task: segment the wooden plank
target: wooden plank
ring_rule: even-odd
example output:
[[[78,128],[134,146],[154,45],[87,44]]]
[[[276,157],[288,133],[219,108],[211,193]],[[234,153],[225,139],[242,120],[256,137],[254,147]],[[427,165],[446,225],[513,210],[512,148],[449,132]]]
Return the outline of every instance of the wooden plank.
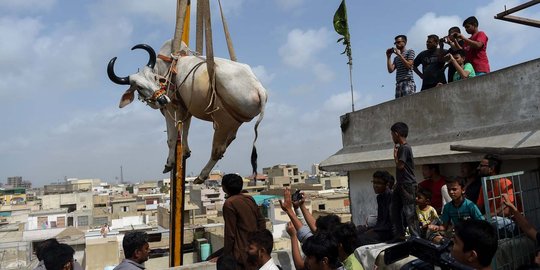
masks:
[[[182,249],[183,241],[184,226],[183,222],[184,218],[183,213],[184,209],[185,183],[185,171],[184,173],[185,162],[182,151],[182,125],[181,121],[178,125],[178,135],[176,147],[176,165],[171,174],[171,199],[170,216],[171,214],[169,232],[170,236],[169,243],[170,248],[169,263],[170,267],[182,266],[183,253]]]
[[[450,145],[450,150],[455,151],[464,151],[474,153],[486,153],[504,155],[527,155],[540,156],[540,147],[522,148],[516,148],[494,147],[479,147],[475,146],[457,145]]]

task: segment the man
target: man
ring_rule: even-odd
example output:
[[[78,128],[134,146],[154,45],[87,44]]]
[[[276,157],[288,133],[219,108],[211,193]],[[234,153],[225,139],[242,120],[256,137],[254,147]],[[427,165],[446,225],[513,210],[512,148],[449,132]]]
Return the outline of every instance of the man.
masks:
[[[248,241],[247,258],[250,263],[254,265],[261,270],[279,270],[279,269],[274,262],[271,256],[271,254],[273,247],[273,238],[272,234],[269,230],[265,229],[250,234]]]
[[[38,265],[32,270],[46,270],[45,262],[44,258],[46,257],[46,253],[51,252],[55,252],[56,248],[55,247],[61,244],[55,238],[51,238],[43,241],[36,246],[36,257],[37,257],[39,261]],[[73,260],[72,270],[82,270],[82,267],[77,261]],[[54,255],[53,258],[55,258]],[[72,256],[73,258],[73,253]]]
[[[463,48],[464,44],[463,40],[459,39],[458,36],[461,32],[460,28],[457,26],[452,26],[448,31],[448,36],[443,38],[443,42],[448,44],[450,47],[447,52],[447,53],[452,54],[456,51],[464,49]],[[448,67],[447,79],[448,83],[452,82],[453,81],[453,77],[456,71],[455,67],[451,64],[450,64],[446,66]],[[441,48],[443,48],[442,45]]]
[[[342,265],[339,261],[338,248],[339,244],[330,234],[325,232],[326,233],[317,233],[312,236],[308,238],[302,246],[302,250],[305,255],[304,261],[305,269],[314,270],[322,270],[343,269]]]
[[[421,91],[429,89],[442,84],[447,84],[444,72],[445,62],[444,57],[446,54],[446,50],[438,48],[439,40],[439,36],[431,34],[427,37],[426,46],[427,50],[421,52],[414,60],[413,67],[414,71],[423,81]],[[422,73],[418,69],[418,65],[422,65]]]
[[[490,269],[492,260],[497,250],[498,241],[496,233],[493,227],[488,222],[481,220],[465,220],[455,225],[455,229],[454,244],[451,253],[454,258],[459,262],[475,269],[485,270]]]
[[[443,205],[443,203],[441,190],[442,186],[446,184],[446,179],[440,175],[440,171],[439,164],[424,164],[422,167],[423,176],[425,180],[418,184],[420,187],[431,192],[431,204],[437,211],[440,215]]]
[[[126,233],[123,239],[122,245],[123,247],[125,259],[117,266],[112,270],[134,270],[145,269],[144,262],[148,260],[150,251],[148,241],[148,237],[146,233],[142,231],[131,231]]]
[[[225,193],[227,198],[224,203],[223,208],[223,214],[225,225],[223,255],[232,254],[237,260],[241,269],[256,269],[254,265],[248,263],[247,258],[246,250],[248,246],[248,239],[249,233],[266,229],[265,220],[253,198],[251,196],[242,194],[243,180],[239,175],[233,174],[227,174],[222,179],[222,188]]]
[[[419,227],[415,203],[417,183],[414,172],[414,164],[412,148],[407,142],[408,130],[408,126],[402,122],[397,122],[390,128],[392,139],[395,145],[393,154],[396,167],[396,183],[393,189],[391,201],[391,217],[394,233],[394,237],[391,242],[405,241],[405,224],[408,225],[411,236],[419,237]]]
[[[487,53],[487,49],[488,37],[483,31],[479,31],[478,27],[479,23],[476,17],[472,16],[463,21],[463,26],[468,34],[472,35],[468,38],[459,33],[457,37],[464,40],[464,49],[466,52],[466,58],[473,66],[477,76],[486,74],[490,72],[490,67],[488,58]]]
[[[514,201],[513,185],[512,181],[507,178],[501,178],[499,179],[489,180],[490,184],[486,187],[487,191],[488,199],[485,199],[483,190],[481,189],[478,197],[477,204],[481,211],[485,211],[485,201],[489,201],[489,209],[491,217],[493,223],[496,223],[498,229],[508,229],[508,231],[512,232],[514,227],[513,221],[509,219],[510,215],[510,209],[504,206],[501,194],[506,194],[513,205]],[[503,161],[496,155],[488,154],[482,159],[478,167],[479,177],[485,177],[494,176],[500,174],[500,169]]]
[[[397,98],[405,96],[410,95],[416,92],[416,86],[414,80],[412,71],[413,61],[415,57],[415,52],[411,49],[407,50],[405,47],[407,42],[407,37],[404,35],[399,35],[395,37],[395,48],[391,48],[387,49],[386,53],[387,59],[387,67],[389,74],[396,70],[396,87],[395,98]],[[392,62],[390,58],[392,54],[396,54]]]
[[[75,252],[69,245],[65,244],[53,244],[43,255],[44,264],[47,270],[74,270],[74,260],[73,256]]]

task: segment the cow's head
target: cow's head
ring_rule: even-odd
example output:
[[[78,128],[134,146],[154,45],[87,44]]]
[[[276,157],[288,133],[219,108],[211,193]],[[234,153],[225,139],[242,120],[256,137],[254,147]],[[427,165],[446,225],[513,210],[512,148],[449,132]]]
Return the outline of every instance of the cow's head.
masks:
[[[142,49],[148,52],[149,56],[149,60],[146,66],[145,66],[140,70],[138,72],[127,77],[118,77],[114,71],[114,65],[117,57],[112,58],[108,64],[107,71],[109,78],[114,83],[122,85],[130,85],[129,89],[123,94],[119,106],[121,108],[127,105],[133,101],[135,91],[139,92],[139,99],[145,102],[153,108],[161,108],[171,101],[167,96],[165,91],[160,85],[158,76],[153,71],[156,61],[156,55],[154,50],[149,45],[143,44],[138,44],[131,49]]]

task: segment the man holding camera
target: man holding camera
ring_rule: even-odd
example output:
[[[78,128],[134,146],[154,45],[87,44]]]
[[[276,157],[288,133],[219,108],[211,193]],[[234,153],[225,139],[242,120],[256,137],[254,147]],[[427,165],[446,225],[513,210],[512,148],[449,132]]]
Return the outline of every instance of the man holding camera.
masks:
[[[396,87],[395,98],[397,98],[405,96],[410,95],[416,92],[416,86],[414,80],[412,71],[413,63],[415,57],[415,53],[413,49],[406,50],[407,37],[404,35],[399,35],[395,37],[394,47],[390,48],[386,50],[387,62],[387,68],[389,73],[396,71]],[[396,58],[395,56],[392,62],[390,58],[392,54],[396,54]]]

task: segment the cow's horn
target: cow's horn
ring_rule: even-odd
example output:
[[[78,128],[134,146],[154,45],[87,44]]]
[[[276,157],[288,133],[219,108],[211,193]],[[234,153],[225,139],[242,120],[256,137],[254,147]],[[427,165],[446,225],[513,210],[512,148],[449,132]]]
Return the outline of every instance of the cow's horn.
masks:
[[[146,44],[138,44],[133,47],[132,50],[138,49],[142,49],[148,52],[149,56],[149,60],[147,64],[147,66],[151,68],[152,69],[154,68],[156,61],[156,54],[152,47]]]
[[[107,71],[108,76],[111,81],[117,84],[124,85],[130,85],[129,78],[127,77],[119,77],[115,74],[114,69],[114,65],[117,58],[118,57],[113,57],[108,64]]]

